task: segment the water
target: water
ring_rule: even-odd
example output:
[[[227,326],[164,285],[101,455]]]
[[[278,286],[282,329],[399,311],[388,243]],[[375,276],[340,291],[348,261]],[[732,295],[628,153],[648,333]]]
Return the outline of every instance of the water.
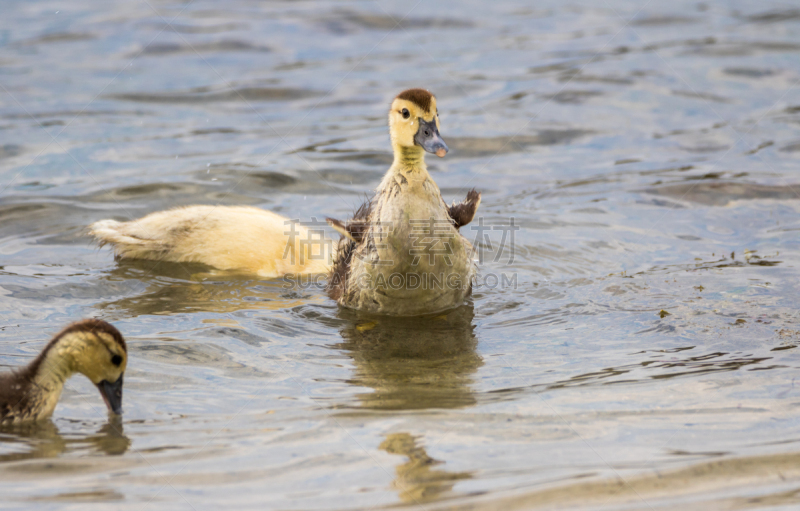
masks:
[[[109,422],[97,392],[85,378],[71,379],[51,423],[0,431],[0,507],[57,509],[354,509],[426,505],[429,509],[631,508],[795,509],[800,503],[800,383],[797,378],[800,187],[796,173],[800,156],[800,11],[784,2],[523,2],[269,2],[148,1],[4,2],[0,36],[0,366],[25,364],[64,323],[89,315],[114,322],[130,345],[123,419]],[[480,212],[488,231],[463,230],[470,239],[482,235],[482,284],[471,303],[447,315],[415,321],[366,317],[336,307],[319,288],[215,272],[210,268],[149,262],[116,262],[85,235],[87,224],[105,218],[128,219],[187,203],[257,205],[300,220],[346,217],[376,185],[390,163],[385,111],[393,95],[412,85],[437,93],[444,137],[452,152],[428,163],[448,203],[474,186],[484,194]]]

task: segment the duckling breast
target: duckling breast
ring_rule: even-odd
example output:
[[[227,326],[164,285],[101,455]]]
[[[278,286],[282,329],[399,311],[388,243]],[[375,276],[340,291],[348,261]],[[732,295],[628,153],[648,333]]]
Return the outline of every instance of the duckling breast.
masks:
[[[338,300],[342,305],[378,313],[398,315],[413,315],[430,313],[460,305],[471,291],[472,282],[477,269],[472,259],[472,246],[455,228],[438,188],[431,179],[418,185],[400,181],[384,188],[376,199],[370,219],[368,234],[363,241],[353,247],[345,289]]]

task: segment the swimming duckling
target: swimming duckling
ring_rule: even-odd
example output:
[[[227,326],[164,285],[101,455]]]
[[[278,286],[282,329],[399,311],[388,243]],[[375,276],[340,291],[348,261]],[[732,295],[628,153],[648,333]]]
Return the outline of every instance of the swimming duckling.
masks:
[[[473,220],[482,196],[474,190],[468,193],[465,201],[447,206],[438,187],[427,170],[424,159],[426,151],[442,157],[449,151],[439,132],[439,118],[435,97],[425,89],[411,89],[400,93],[394,100],[388,113],[394,161],[378,188],[375,197],[363,204],[348,223],[328,218],[329,223],[342,235],[328,283],[328,294],[343,306],[377,313],[399,315],[416,315],[430,313],[460,305],[470,293],[477,268],[473,260],[474,247],[459,232],[459,228]]]
[[[265,278],[273,278],[288,274],[316,274],[329,272],[329,254],[320,253],[319,243],[305,227],[272,212],[254,207],[196,205],[153,213],[137,220],[122,222],[111,220],[98,221],[90,226],[90,234],[96,238],[101,246],[111,244],[117,259],[141,259],[204,264],[223,270],[233,270],[256,274]]]
[[[69,325],[52,339],[38,356],[27,366],[10,373],[0,374],[0,424],[39,420],[49,417],[54,411],[66,380],[78,371],[88,377],[98,388],[109,410],[116,414],[121,414],[123,375],[127,362],[127,351],[125,341],[117,329],[105,321],[94,319],[86,319]]]

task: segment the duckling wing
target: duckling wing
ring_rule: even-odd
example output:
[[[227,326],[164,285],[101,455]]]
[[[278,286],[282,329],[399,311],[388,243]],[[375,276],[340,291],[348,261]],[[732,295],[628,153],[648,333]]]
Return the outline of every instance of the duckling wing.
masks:
[[[125,222],[103,220],[90,225],[90,233],[102,245],[111,245],[117,259],[142,259],[200,263],[224,270],[235,270],[258,274],[263,277],[272,278],[288,274],[325,273],[329,271],[333,247],[332,240],[325,238],[321,231],[311,231],[297,222],[265,210],[249,207],[191,206],[149,214],[141,219]]]
[[[19,419],[23,416],[23,411],[31,407],[29,375],[24,371],[0,374],[0,424],[4,423],[13,422]]]
[[[481,194],[474,189],[472,189],[467,195],[466,199],[459,203],[454,203],[448,207],[448,213],[455,225],[456,229],[468,224],[472,221],[476,213],[481,200]]]
[[[0,375],[0,423],[9,419],[12,411],[12,404],[14,401],[12,393],[12,380],[9,375]]]
[[[367,220],[363,219],[355,219],[345,222],[331,218],[326,218],[326,220],[330,226],[340,234],[346,238],[359,244],[363,239],[369,228],[369,224]]]

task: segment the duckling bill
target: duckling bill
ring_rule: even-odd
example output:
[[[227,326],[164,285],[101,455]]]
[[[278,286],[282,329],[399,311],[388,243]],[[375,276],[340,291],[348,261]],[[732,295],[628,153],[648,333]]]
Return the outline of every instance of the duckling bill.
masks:
[[[127,348],[123,337],[115,327],[102,320],[86,319],[69,325],[53,338],[36,358],[28,365],[10,373],[0,374],[0,424],[40,420],[52,415],[67,379],[75,373],[82,373],[96,385],[109,410],[116,414],[122,414],[122,394],[123,376],[127,362]]]

